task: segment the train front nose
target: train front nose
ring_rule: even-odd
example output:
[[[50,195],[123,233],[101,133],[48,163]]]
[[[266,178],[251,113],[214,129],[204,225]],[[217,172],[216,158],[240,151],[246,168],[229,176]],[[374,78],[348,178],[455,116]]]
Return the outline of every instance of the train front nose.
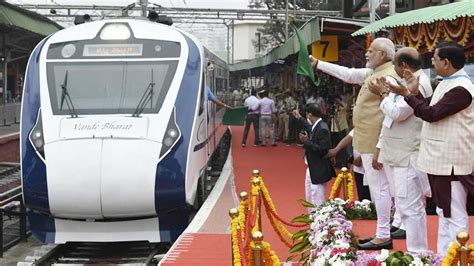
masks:
[[[61,124],[61,140],[47,144],[46,161],[55,162],[47,165],[48,190],[51,213],[56,217],[83,219],[123,218],[151,216],[155,216],[155,182],[156,170],[161,144],[146,138],[148,123],[146,118],[138,118],[106,119],[77,118],[64,120]]]

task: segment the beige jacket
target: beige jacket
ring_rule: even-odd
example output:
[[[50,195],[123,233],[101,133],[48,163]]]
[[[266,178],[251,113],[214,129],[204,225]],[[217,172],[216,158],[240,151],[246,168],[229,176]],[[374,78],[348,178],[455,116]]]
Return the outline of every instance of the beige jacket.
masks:
[[[456,175],[464,175],[471,174],[474,169],[474,162],[473,158],[474,150],[474,105],[472,101],[470,106],[453,115],[433,123],[424,122],[421,134],[421,142],[419,154],[417,162],[418,169],[432,175],[451,175],[451,171]],[[430,106],[434,105],[448,92],[457,86],[461,86],[465,88],[474,96],[474,86],[469,78],[459,77],[461,78],[447,79],[440,82],[436,89],[430,102]],[[453,75],[467,75],[463,68]]]

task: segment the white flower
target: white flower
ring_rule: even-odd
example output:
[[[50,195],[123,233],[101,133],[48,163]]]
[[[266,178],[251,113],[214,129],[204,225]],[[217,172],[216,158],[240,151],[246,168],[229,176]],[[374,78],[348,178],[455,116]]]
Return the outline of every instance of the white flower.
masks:
[[[363,198],[362,203],[366,204],[370,204],[372,202],[370,200],[364,199]]]
[[[310,265],[315,266],[324,266],[326,261],[326,259],[324,257],[320,256],[321,257],[317,257],[317,259]]]
[[[334,221],[328,224],[332,227],[336,227],[340,226],[340,224],[338,221]]]
[[[347,261],[338,259],[338,260],[335,261],[330,265],[335,266],[347,266],[348,264],[348,262]]]
[[[419,266],[423,266],[425,265],[419,257],[414,257],[414,259],[410,265]]]
[[[380,253],[380,254],[375,257],[378,262],[384,262],[389,256],[389,251],[386,249],[382,249]]]

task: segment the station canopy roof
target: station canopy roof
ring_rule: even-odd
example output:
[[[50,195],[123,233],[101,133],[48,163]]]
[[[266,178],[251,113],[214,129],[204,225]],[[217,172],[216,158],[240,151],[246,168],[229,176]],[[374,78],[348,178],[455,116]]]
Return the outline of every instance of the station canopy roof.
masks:
[[[50,35],[51,34],[63,28],[56,23],[41,15],[31,11],[26,10],[4,1],[0,1],[0,26],[3,28],[7,27],[16,28],[27,31],[44,36]]]
[[[453,20],[460,17],[470,17],[474,16],[474,0],[465,0],[463,1],[449,4],[418,9],[393,15],[377,21],[353,33],[352,36],[364,35],[364,34],[377,32],[383,29],[394,28],[413,25],[422,23],[427,24],[442,20]]]

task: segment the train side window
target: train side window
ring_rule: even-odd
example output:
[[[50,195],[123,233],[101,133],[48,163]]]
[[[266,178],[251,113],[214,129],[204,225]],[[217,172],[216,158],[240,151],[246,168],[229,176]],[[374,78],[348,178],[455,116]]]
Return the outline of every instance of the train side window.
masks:
[[[202,114],[204,110],[205,98],[207,94],[206,95],[205,86],[205,76],[203,72],[201,80],[201,86],[200,91],[201,89],[199,104],[199,115],[201,115]]]

